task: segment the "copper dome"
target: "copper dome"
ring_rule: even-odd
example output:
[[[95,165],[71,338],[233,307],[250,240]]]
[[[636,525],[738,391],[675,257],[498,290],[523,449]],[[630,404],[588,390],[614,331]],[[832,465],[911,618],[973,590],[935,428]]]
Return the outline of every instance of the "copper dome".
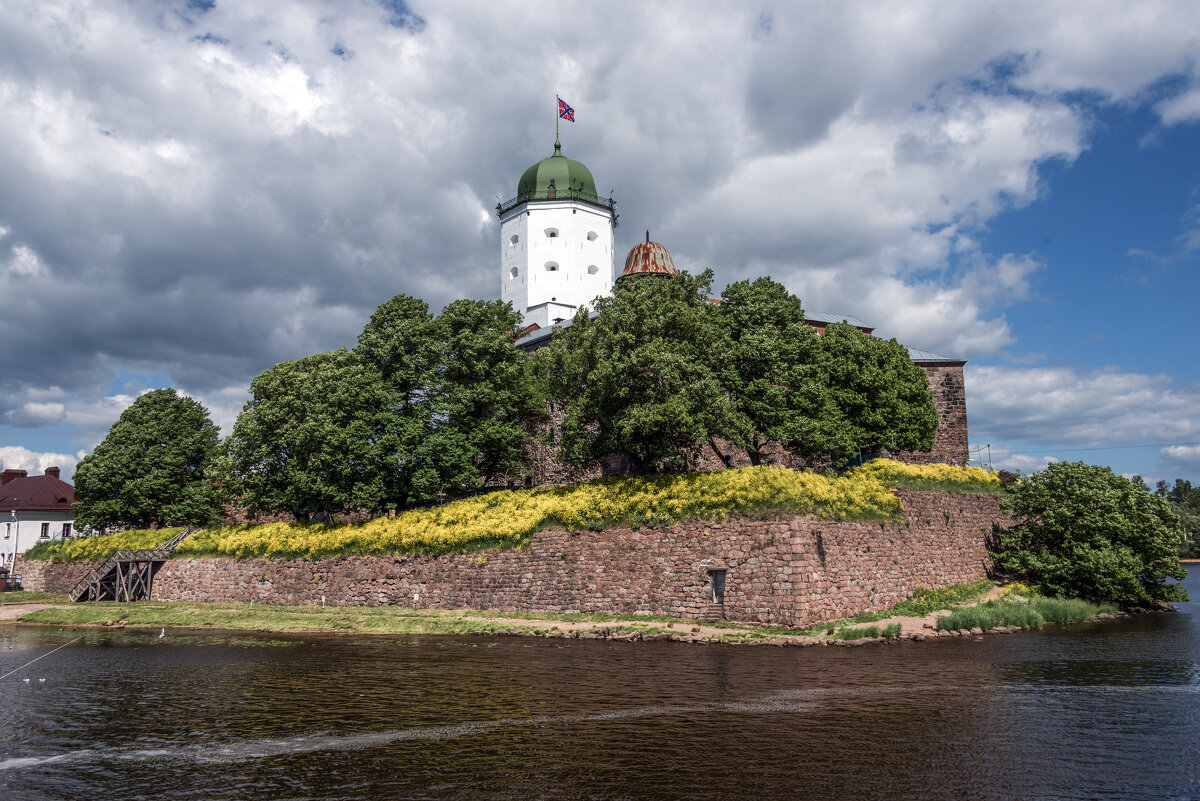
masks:
[[[635,245],[628,254],[624,269],[618,279],[633,275],[651,274],[660,275],[672,275],[678,272],[667,249],[660,244],[650,241],[648,231],[645,242]]]

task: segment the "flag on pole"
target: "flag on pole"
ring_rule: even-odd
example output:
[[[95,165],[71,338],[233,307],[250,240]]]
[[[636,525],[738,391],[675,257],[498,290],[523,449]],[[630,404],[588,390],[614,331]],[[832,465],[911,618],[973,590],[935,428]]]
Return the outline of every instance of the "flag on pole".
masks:
[[[558,114],[559,118],[574,122],[574,109],[566,103],[560,98],[558,98]]]

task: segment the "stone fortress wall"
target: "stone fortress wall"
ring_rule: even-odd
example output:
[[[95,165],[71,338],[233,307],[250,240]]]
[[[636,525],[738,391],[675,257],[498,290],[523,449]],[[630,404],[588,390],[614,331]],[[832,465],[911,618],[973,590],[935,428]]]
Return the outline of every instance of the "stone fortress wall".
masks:
[[[725,571],[724,611],[727,619],[802,626],[884,609],[908,597],[918,587],[937,588],[984,579],[991,564],[985,543],[996,526],[1006,523],[996,496],[901,492],[905,522],[826,521],[797,515],[775,520],[732,519],[722,522],[693,521],[665,527],[574,532],[554,529],[537,533],[526,549],[435,556],[347,557],[313,560],[205,558],[168,560],[154,579],[153,598],[174,601],[235,601],[282,605],[317,604],[363,606],[405,605],[425,608],[539,612],[654,613],[693,618],[703,615],[713,600],[713,571]],[[65,593],[92,566],[29,561],[21,564],[27,590]]]

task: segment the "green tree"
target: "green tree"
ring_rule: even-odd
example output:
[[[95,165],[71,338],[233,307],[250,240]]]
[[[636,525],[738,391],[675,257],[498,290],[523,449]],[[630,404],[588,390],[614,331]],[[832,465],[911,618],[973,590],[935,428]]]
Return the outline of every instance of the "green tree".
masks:
[[[885,448],[891,452],[932,450],[938,424],[938,417],[925,371],[912,362],[906,349],[894,339],[887,340],[867,335],[854,326],[846,323],[828,325],[821,340],[823,360],[833,404],[847,427],[845,443],[849,453]]]
[[[560,455],[574,465],[594,463],[613,453],[627,457],[635,473],[681,469],[684,465],[683,451],[694,450],[733,431],[734,410],[718,374],[716,354],[727,344],[709,301],[712,273],[707,271],[701,275],[637,276],[619,281],[612,296],[595,300],[596,318],[581,309],[570,327],[557,337],[539,363],[553,398],[564,405],[564,419],[559,446]]]
[[[1109,468],[1079,463],[1055,463],[1010,488],[1008,506],[1015,523],[998,534],[999,550],[993,554],[999,569],[1025,578],[1047,595],[1127,602],[1186,600],[1186,593],[1169,579],[1181,580],[1184,576],[1176,551],[1179,522],[1164,498],[1151,494],[1143,483],[1116,475]]]
[[[442,329],[422,300],[405,295],[397,295],[379,306],[360,335],[355,351],[364,363],[376,371],[384,384],[380,404],[371,420],[378,449],[378,468],[381,485],[381,505],[402,508],[410,502],[434,497],[445,485],[445,476],[462,460],[457,455],[461,448],[439,440],[436,422],[447,417],[444,393],[434,391],[441,381],[441,357]]]
[[[1164,481],[1158,481],[1155,494],[1166,499],[1172,510],[1180,518],[1180,532],[1179,555],[1184,558],[1200,558],[1200,487],[1193,487],[1190,481],[1177,478],[1173,487]]]
[[[448,305],[437,319],[441,349],[439,380],[434,390],[445,416],[437,421],[437,438],[446,456],[443,461],[446,489],[469,489],[501,479],[515,480],[530,473],[526,446],[534,426],[545,417],[544,403],[532,373],[529,357],[513,346],[512,332],[518,328],[521,318],[509,303],[498,301],[458,300]]]
[[[219,448],[219,433],[204,407],[194,400],[169,388],[152,390],[138,397],[120,416],[94,452],[80,461],[74,475],[75,491],[79,500],[75,506],[76,526],[85,529],[101,529],[126,526],[209,525],[222,520],[226,498],[224,489],[214,481]]]
[[[825,354],[816,331],[805,322],[801,301],[770,277],[733,283],[724,290],[717,314],[723,323],[730,346],[717,355],[719,373],[735,410],[731,440],[745,449],[752,464],[762,464],[764,449],[773,441],[807,458],[830,455],[840,460],[854,453],[849,427],[834,405],[823,363]]]
[[[232,466],[248,510],[253,514],[285,512],[306,523],[318,515],[325,517],[347,510],[377,507],[385,489],[382,465],[395,446],[387,440],[384,416],[396,397],[375,368],[366,364],[354,353],[341,349],[279,364],[256,377],[251,384],[251,397],[236,421],[229,445]]]

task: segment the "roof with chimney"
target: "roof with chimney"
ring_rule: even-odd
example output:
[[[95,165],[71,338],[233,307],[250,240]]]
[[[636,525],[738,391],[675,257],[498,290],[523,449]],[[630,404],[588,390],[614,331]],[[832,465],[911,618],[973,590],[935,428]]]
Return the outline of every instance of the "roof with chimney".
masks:
[[[76,499],[73,486],[59,478],[60,472],[59,467],[48,467],[43,476],[28,476],[26,470],[14,469],[6,469],[0,476],[0,512],[70,512]]]

